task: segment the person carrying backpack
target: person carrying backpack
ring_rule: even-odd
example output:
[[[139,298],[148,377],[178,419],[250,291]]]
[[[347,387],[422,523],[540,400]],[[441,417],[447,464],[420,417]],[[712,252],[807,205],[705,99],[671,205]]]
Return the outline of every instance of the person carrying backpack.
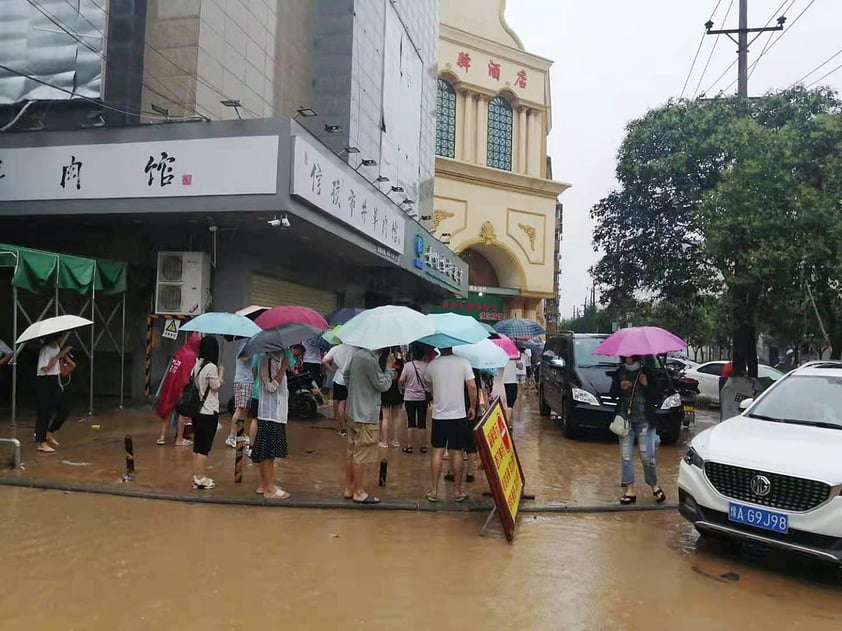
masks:
[[[218,393],[223,383],[223,368],[218,366],[219,346],[216,338],[208,336],[201,339],[197,361],[191,373],[192,383],[198,391],[201,402],[198,413],[192,416],[194,430],[193,457],[193,489],[213,489],[216,483],[205,475],[207,457],[211,449],[217,429],[219,413],[219,398]]]

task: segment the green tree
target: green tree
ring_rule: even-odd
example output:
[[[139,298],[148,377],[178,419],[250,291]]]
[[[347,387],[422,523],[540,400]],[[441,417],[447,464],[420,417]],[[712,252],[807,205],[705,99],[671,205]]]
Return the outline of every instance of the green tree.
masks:
[[[660,319],[669,318],[673,330],[696,342],[716,335],[716,325],[725,324],[732,332],[734,364],[756,374],[756,341],[758,330],[769,328],[793,302],[792,295],[803,295],[804,279],[815,279],[816,297],[830,328],[839,327],[838,353],[842,352],[842,324],[835,321],[833,279],[841,279],[838,268],[842,231],[839,150],[842,146],[841,104],[828,89],[809,91],[799,88],[752,100],[672,101],[631,123],[618,155],[617,178],[621,186],[591,209],[595,221],[594,248],[605,253],[592,271],[607,305],[627,304],[643,290],[653,296]],[[718,321],[704,315],[704,304],[719,303]]]

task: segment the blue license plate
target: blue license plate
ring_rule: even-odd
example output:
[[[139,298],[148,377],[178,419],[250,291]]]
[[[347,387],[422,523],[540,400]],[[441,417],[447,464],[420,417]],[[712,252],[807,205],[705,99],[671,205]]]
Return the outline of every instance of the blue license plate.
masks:
[[[729,503],[729,521],[740,523],[775,532],[786,534],[788,531],[788,516],[784,514],[779,513],[760,508],[746,506],[734,503]]]

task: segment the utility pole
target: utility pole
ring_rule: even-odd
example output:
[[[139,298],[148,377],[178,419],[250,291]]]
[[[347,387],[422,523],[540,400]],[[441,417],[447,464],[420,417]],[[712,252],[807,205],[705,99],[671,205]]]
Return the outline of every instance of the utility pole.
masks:
[[[780,16],[777,20],[777,25],[773,27],[748,28],[748,0],[740,0],[739,11],[739,29],[727,29],[713,30],[714,22],[708,21],[705,25],[707,35],[726,35],[738,45],[738,96],[744,98],[748,97],[748,53],[749,47],[763,32],[778,31],[783,30],[786,17]],[[749,43],[748,38],[748,33],[756,33],[753,39]],[[736,40],[733,36],[735,33],[738,37]]]

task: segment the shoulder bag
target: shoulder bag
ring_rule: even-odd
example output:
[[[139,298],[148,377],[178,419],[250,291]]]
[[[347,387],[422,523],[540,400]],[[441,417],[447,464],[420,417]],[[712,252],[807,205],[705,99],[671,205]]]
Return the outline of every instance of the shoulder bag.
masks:
[[[202,409],[209,394],[210,388],[209,383],[203,396],[200,393],[196,381],[199,376],[206,366],[204,363],[194,377],[192,375],[190,382],[186,385],[180,398],[175,405],[175,410],[179,415],[192,418],[200,414]]]
[[[640,370],[633,385],[628,407],[625,415],[621,413],[617,413],[609,426],[610,431],[622,438],[626,437],[630,432],[630,423],[628,419],[634,400],[635,389],[640,376]]]
[[[424,389],[426,402],[429,403],[433,401],[433,396],[431,392],[427,388],[425,383],[418,370],[416,365],[413,360],[411,363],[421,386]]]

